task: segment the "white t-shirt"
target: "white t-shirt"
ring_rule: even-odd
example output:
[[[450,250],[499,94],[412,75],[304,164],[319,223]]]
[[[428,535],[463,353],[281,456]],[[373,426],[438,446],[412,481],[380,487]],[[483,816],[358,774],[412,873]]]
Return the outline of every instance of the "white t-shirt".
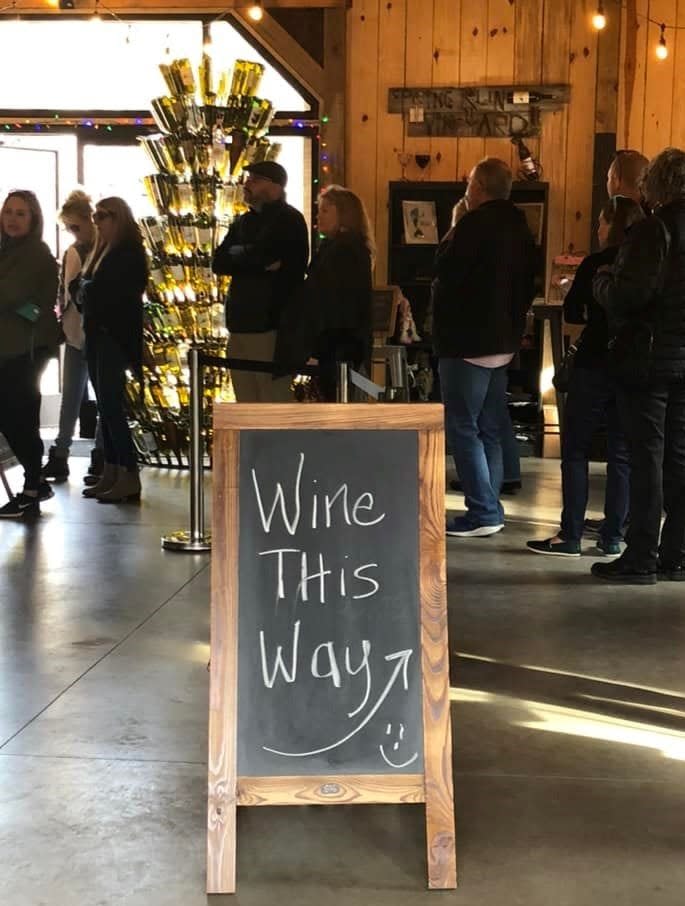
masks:
[[[477,366],[492,369],[502,367],[510,364],[514,357],[514,353],[510,354],[496,354],[475,358],[465,358],[464,361]]]

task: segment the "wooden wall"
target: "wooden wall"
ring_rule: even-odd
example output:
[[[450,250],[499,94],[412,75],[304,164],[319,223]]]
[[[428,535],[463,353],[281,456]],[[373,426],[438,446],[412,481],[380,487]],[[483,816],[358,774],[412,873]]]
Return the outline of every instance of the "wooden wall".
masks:
[[[685,66],[685,33],[670,33],[671,56],[663,65],[653,55],[659,30],[641,20],[637,33],[635,85],[629,120],[626,124],[626,86],[622,83],[628,46],[627,11],[611,1],[604,4],[611,22],[600,36],[590,23],[597,5],[595,0],[353,0],[348,16],[346,152],[346,183],[363,197],[375,223],[378,246],[377,283],[385,282],[387,270],[388,181],[401,178],[400,152],[432,154],[431,165],[422,173],[413,163],[406,169],[408,179],[461,180],[481,157],[490,153],[515,163],[514,148],[507,139],[405,139],[401,116],[386,113],[389,87],[519,83],[570,83],[572,99],[567,109],[543,116],[543,135],[528,144],[544,166],[544,177],[550,184],[549,253],[589,249],[592,225],[592,186],[595,131],[614,132],[619,127],[618,147],[626,145],[625,130],[629,124],[630,144],[652,153],[672,141],[685,145],[685,104],[675,109],[673,97],[677,71],[682,85]],[[685,0],[625,0],[665,22],[685,24]]]

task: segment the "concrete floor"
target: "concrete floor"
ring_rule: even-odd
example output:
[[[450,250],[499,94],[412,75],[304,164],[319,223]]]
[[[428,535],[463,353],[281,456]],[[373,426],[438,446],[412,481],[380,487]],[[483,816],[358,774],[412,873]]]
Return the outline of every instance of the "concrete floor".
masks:
[[[601,904],[682,906],[685,880],[685,594],[678,584],[622,589],[595,584],[588,575],[593,556],[567,561],[535,556],[523,550],[528,537],[546,537],[559,515],[558,462],[526,460],[523,493],[507,502],[508,529],[492,539],[448,540],[455,783],[460,888],[447,894],[426,892],[422,809],[406,806],[240,810],[238,843],[238,894],[211,902],[258,906],[288,901],[303,906],[417,906],[447,901],[472,906],[591,906]],[[0,900],[2,906],[204,906],[209,559],[161,552],[160,534],[185,525],[187,476],[147,469],[141,507],[104,508],[79,496],[85,460],[72,460],[75,474],[70,484],[59,486],[35,528],[13,523],[0,524]],[[594,502],[601,482],[593,478]]]

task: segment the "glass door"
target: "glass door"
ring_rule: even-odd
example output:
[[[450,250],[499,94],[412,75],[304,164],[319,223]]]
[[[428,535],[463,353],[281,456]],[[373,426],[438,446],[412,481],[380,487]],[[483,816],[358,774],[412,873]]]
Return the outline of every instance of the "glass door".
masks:
[[[0,146],[0,205],[12,189],[29,189],[35,193],[40,203],[45,222],[44,239],[56,257],[59,240],[57,218],[59,202],[59,152],[53,148],[42,148],[27,146],[15,146],[2,142]],[[60,402],[60,377],[58,360],[52,359],[49,363],[43,375],[41,386],[43,401],[41,413],[41,425],[57,425]]]

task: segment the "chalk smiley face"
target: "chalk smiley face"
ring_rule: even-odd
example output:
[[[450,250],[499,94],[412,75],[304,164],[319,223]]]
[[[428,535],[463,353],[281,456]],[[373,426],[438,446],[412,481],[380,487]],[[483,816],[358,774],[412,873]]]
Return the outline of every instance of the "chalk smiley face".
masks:
[[[393,725],[388,722],[385,735],[389,738],[385,743],[380,743],[379,750],[383,759],[389,767],[396,769],[406,768],[418,760],[419,756],[416,751],[408,760],[399,763],[393,759],[403,757],[398,754],[404,741],[405,731],[405,725],[400,723],[399,728],[393,742]],[[386,743],[391,744],[390,748],[393,758],[389,757],[386,750]]]

